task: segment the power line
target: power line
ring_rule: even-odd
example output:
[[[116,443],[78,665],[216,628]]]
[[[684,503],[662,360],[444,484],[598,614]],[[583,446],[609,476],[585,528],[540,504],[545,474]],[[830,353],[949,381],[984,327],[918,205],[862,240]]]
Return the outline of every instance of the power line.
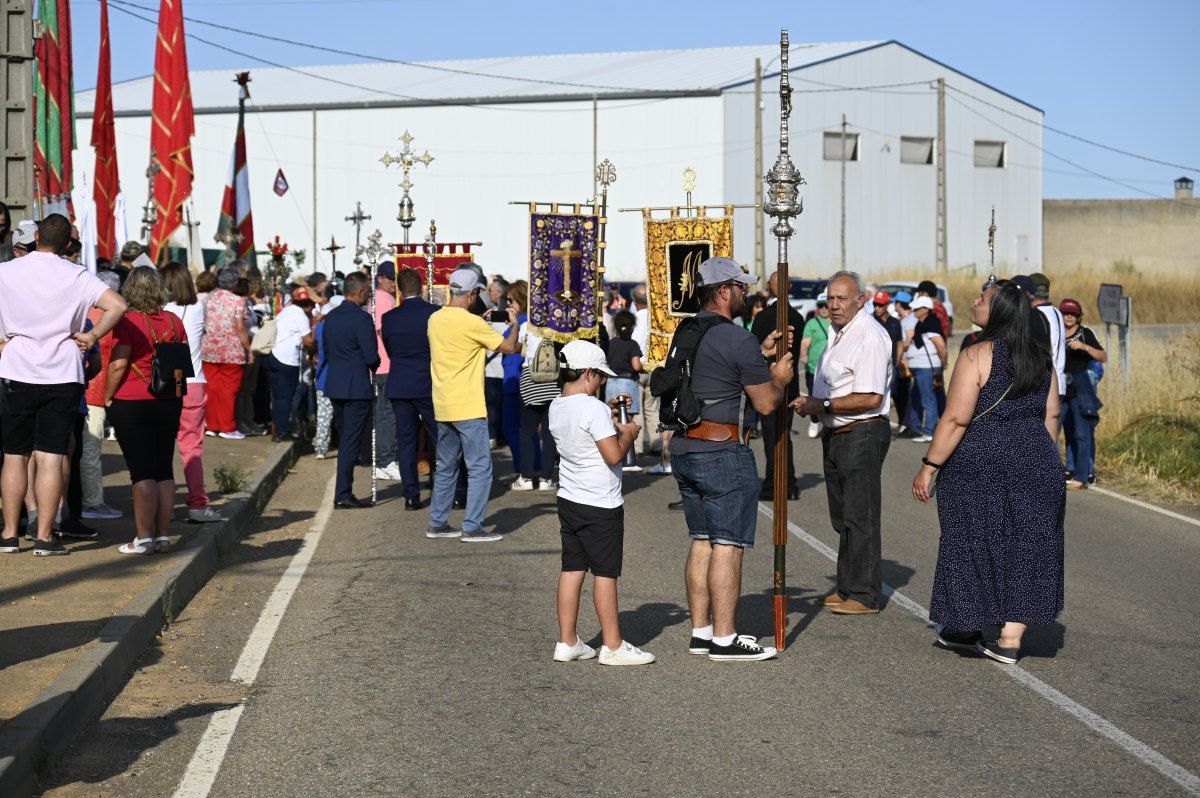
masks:
[[[646,91],[647,87],[629,87],[581,83],[516,76],[501,75],[451,67],[430,63],[415,62],[389,58],[279,37],[255,31],[250,31],[184,15],[186,21],[237,34],[309,49],[383,63],[400,65],[435,71],[501,80],[596,90],[638,92]],[[111,0],[112,4],[133,7],[150,13],[156,9],[125,0]]]
[[[478,103],[457,102],[402,94],[388,90],[368,87],[308,71],[276,62],[217,43],[191,33],[185,33],[187,38],[244,58],[310,78],[361,91],[384,95],[415,102],[446,107],[459,107],[486,110],[509,110],[534,113],[569,113],[590,112],[590,109],[562,109],[514,108],[508,105],[501,106]],[[606,105],[606,110],[633,107],[667,101],[671,97],[660,97],[618,105]],[[156,26],[156,21],[143,16],[121,6],[114,4],[112,8],[117,11]]]
[[[1169,162],[1135,153],[1088,139],[1046,124],[1042,121],[1030,119],[1011,110],[990,102],[971,93],[947,83],[946,87],[957,93],[1026,122],[1039,125],[1044,129],[1095,147],[1133,158],[1157,164],[1194,172],[1200,172],[1200,167],[1190,166]]]
[[[1044,148],[1039,144],[1016,133],[983,114],[950,94],[950,99],[961,107],[1008,134],[1048,155],[1088,174],[1132,191],[1160,200],[1164,199],[1188,207],[1196,207],[1188,203],[1182,203],[1172,198],[1165,197],[1137,187],[1083,166]]]

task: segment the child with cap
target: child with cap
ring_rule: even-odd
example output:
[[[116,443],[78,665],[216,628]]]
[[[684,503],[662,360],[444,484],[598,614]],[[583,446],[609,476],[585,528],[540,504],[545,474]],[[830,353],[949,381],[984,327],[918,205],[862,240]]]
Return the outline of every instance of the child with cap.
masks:
[[[622,460],[638,438],[639,425],[614,423],[614,409],[595,397],[604,389],[606,377],[615,377],[602,350],[591,342],[576,340],[565,345],[559,354],[561,395],[552,401],[549,411],[549,427],[560,455],[558,502],[562,548],[562,568],[557,587],[557,612],[560,632],[552,659],[561,662],[596,658],[597,652],[577,637],[577,622],[581,590],[588,569],[594,576],[594,600],[603,640],[598,659],[601,665],[636,665],[652,663],[656,658],[622,639],[619,626],[616,582],[621,573],[623,550]]]

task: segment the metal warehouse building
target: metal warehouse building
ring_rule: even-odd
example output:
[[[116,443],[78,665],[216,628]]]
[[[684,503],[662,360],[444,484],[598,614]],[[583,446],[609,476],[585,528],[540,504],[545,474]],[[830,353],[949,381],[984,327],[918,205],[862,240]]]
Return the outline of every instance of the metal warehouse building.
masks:
[[[379,163],[385,152],[398,152],[400,135],[411,130],[414,148],[436,158],[428,168],[417,165],[411,175],[417,219],[411,237],[421,241],[434,217],[440,241],[483,241],[476,258],[490,271],[516,276],[526,268],[526,211],[509,200],[579,202],[591,196],[594,156],[614,162],[619,179],[610,190],[610,208],[684,204],[681,174],[689,165],[696,171],[695,204],[746,204],[755,202],[755,59],[763,65],[762,127],[764,170],[773,163],[778,147],[778,46],[769,44],[706,49],[520,57],[252,70],[246,129],[257,248],[277,234],[297,249],[353,242],[353,229],[345,220],[359,200],[389,241],[398,241],[399,171]],[[795,275],[823,275],[841,264],[842,175],[844,165],[847,264],[870,273],[934,267],[937,250],[937,79],[945,79],[946,257],[950,269],[987,261],[986,232],[993,204],[998,218],[997,263],[1027,271],[1042,266],[1042,111],[893,40],[793,45],[790,54],[792,158],[805,177],[805,208],[790,250]],[[204,247],[212,246],[236,125],[237,93],[233,70],[193,72],[190,80],[196,111],[194,212]],[[146,195],[152,76],[114,85],[119,161],[131,235]],[[640,214],[610,212],[608,271],[612,279],[636,279],[644,270]],[[736,210],[735,257],[755,261],[755,210]],[[291,188],[282,198],[270,190],[279,167]],[[77,140],[89,141],[91,120],[81,112]],[[764,227],[767,271],[774,252],[768,222]],[[93,108],[93,92],[75,98],[80,112]],[[92,158],[76,157],[76,172],[91,172]],[[318,251],[317,268],[329,269],[328,253]]]

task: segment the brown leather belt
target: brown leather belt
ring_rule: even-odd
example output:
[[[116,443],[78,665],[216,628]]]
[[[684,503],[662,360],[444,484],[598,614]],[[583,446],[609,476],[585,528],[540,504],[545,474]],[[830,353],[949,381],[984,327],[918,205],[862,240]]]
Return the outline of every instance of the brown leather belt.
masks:
[[[714,442],[737,441],[744,443],[748,438],[744,436],[748,431],[739,436],[738,424],[726,423],[720,423],[703,420],[695,426],[688,429],[684,437],[692,439]]]
[[[865,419],[856,420],[839,427],[825,429],[825,435],[832,435],[845,433],[861,425],[871,423],[882,421],[886,421],[887,417],[883,415],[878,415]]]

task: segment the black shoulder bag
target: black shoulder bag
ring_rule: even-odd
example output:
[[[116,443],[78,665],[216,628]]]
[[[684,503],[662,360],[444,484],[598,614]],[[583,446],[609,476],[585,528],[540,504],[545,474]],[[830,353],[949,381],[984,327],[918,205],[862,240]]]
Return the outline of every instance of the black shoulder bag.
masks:
[[[131,363],[131,367],[140,378],[147,382],[149,391],[158,400],[172,400],[182,398],[187,392],[187,379],[194,376],[189,343],[170,339],[159,341],[148,315],[142,312],[154,346],[154,353],[151,363],[151,374],[149,380],[135,364]],[[168,314],[171,318],[170,333],[173,337],[175,323],[173,314]]]

